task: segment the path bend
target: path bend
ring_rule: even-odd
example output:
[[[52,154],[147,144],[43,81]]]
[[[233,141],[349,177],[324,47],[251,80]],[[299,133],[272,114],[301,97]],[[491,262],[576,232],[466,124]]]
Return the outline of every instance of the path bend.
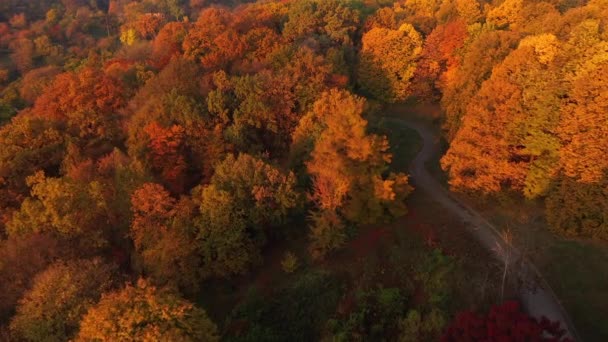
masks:
[[[507,245],[498,228],[491,223],[475,210],[454,196],[439,183],[430,173],[426,167],[427,162],[438,157],[440,152],[439,145],[439,139],[433,131],[426,123],[413,119],[384,118],[396,125],[404,126],[416,130],[422,139],[423,146],[411,164],[409,170],[413,183],[417,189],[421,190],[446,209],[450,211],[464,222],[466,227],[481,245],[503,262],[507,256],[503,253],[499,253],[497,246],[505,249]],[[581,341],[570,318],[554,292],[534,264],[525,258],[520,270],[520,276],[525,283],[533,285],[534,290],[524,286],[519,290],[520,298],[524,306],[531,315],[538,318],[544,316],[553,321],[559,321],[567,331],[567,336],[574,340]],[[509,248],[511,260],[515,260],[522,257],[520,252],[514,248]]]

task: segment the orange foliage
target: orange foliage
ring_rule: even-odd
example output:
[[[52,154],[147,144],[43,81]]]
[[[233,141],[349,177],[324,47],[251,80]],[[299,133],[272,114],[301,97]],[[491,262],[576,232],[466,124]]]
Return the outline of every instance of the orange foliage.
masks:
[[[183,41],[187,33],[187,29],[188,27],[186,23],[178,22],[170,22],[162,27],[153,41],[153,50],[152,52],[156,67],[161,68],[168,64],[172,57],[181,55],[182,53],[181,49]]]
[[[176,201],[170,195],[161,185],[153,183],[146,183],[132,194],[131,199],[132,210],[134,215],[131,227],[131,236],[134,242],[135,248],[138,250],[144,249],[157,241],[168,228],[166,224],[174,215],[174,208]]]
[[[608,63],[605,62],[596,69],[590,71],[575,81],[571,96],[571,102],[564,108],[559,130],[559,135],[564,145],[560,152],[560,159],[566,175],[587,183],[599,182],[608,170],[608,116]]]
[[[444,25],[437,26],[426,39],[423,48],[415,75],[414,81],[416,89],[415,95],[432,99],[437,99],[440,90],[451,84],[454,77],[455,70],[459,67],[460,59],[457,54],[458,50],[462,48],[468,35],[466,24],[462,21],[454,21]]]
[[[205,10],[201,13],[197,21],[190,30],[183,43],[183,47],[185,55],[199,61],[206,69],[213,70],[227,67],[234,61],[241,56],[244,51],[245,45],[237,31],[230,26],[233,20],[233,14],[226,10],[212,7]]]
[[[167,182],[173,191],[179,193],[183,191],[185,174],[187,166],[184,156],[184,142],[185,132],[184,128],[178,125],[174,125],[168,128],[163,128],[157,122],[153,122],[144,127],[144,131],[148,134],[149,138],[150,158],[153,170],[159,173],[163,180]]]
[[[164,24],[165,20],[165,16],[161,13],[146,13],[141,15],[140,15],[135,23],[133,23],[134,28],[141,38],[148,39],[154,38],[160,29]]]
[[[58,75],[54,81],[36,101],[33,110],[34,115],[47,118],[64,120],[68,114],[75,112],[92,112],[100,115],[111,114],[116,112],[125,105],[124,90],[120,82],[107,76],[97,69],[89,68],[85,68],[77,73],[68,72]]]

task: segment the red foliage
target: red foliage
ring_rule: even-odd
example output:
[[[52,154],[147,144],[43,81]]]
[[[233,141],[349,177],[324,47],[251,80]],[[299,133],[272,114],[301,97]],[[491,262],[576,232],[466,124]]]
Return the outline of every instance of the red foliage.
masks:
[[[73,73],[69,72],[58,75],[53,82],[37,100],[33,109],[33,113],[38,116],[42,117],[58,119],[65,119],[67,115],[78,111],[85,112],[93,112],[101,115],[114,113],[125,104],[124,91],[122,84],[116,80],[109,77],[97,69],[89,68],[85,68],[77,73]]]
[[[520,341],[541,341],[574,342],[570,339],[565,337],[565,330],[560,328],[559,322],[553,322],[544,317],[539,321],[520,311],[520,304],[515,301],[507,301],[499,306],[493,306],[487,316],[482,316],[470,311],[464,311],[459,313],[441,338],[441,342],[472,341],[488,342],[493,341],[501,342]]]
[[[158,123],[154,122],[144,127],[144,131],[148,134],[150,139],[149,146],[151,154],[150,158],[152,163],[153,169],[159,173],[165,182],[167,182],[173,192],[179,193],[183,191],[184,185],[185,173],[187,166],[183,153],[184,147],[184,128],[178,125],[174,125],[168,128],[163,128]]]
[[[163,27],[153,41],[153,60],[157,68],[161,69],[168,64],[172,57],[181,55],[182,51],[181,47],[184,39],[187,33],[187,23],[179,22],[170,22]]]

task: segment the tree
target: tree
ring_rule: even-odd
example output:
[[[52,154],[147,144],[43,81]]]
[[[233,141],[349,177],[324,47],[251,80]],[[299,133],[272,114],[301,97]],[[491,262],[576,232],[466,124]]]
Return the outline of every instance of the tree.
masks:
[[[506,0],[496,7],[490,10],[487,15],[487,20],[490,24],[494,25],[499,28],[504,28],[508,27],[512,30],[517,29],[517,23],[521,22],[521,12],[523,8],[524,4],[524,0]]]
[[[0,241],[0,320],[4,322],[9,320],[13,313],[18,301],[31,286],[36,275],[46,269],[48,265],[62,255],[64,251],[56,239],[49,234],[29,234],[24,236],[9,237],[8,239]]]
[[[245,45],[240,34],[231,25],[234,21],[233,15],[230,11],[220,8],[211,7],[202,11],[197,21],[189,31],[183,42],[183,47],[185,55],[189,58],[200,62],[204,69],[214,71],[229,68],[231,64],[241,57],[245,49]]]
[[[292,41],[301,40],[309,38],[313,38],[323,42],[329,41],[333,44],[340,45],[351,45],[359,22],[359,14],[343,2],[336,0],[305,0],[292,3],[289,10],[288,19],[283,30],[283,36]]]
[[[552,62],[556,57],[558,42],[554,35],[543,35],[528,38],[522,41],[519,48],[511,53],[500,66],[495,68],[490,79],[483,84],[481,90],[469,105],[461,128],[452,142],[450,149],[442,159],[442,167],[449,172],[451,186],[458,189],[476,190],[485,193],[493,193],[506,189],[521,191],[527,198],[533,198],[546,193],[549,188],[551,178],[555,174],[558,158],[559,141],[555,137],[556,128],[559,121],[554,114],[561,105],[560,95],[559,71],[554,69]]]
[[[551,229],[560,234],[569,237],[590,237],[604,240],[608,239],[608,176],[604,175],[602,179],[593,183],[581,182],[579,178],[574,178],[561,174],[554,180],[554,186],[547,196],[545,201],[547,220]]]
[[[145,13],[138,16],[137,20],[132,24],[134,28],[140,37],[144,39],[151,39],[155,37],[160,29],[164,26],[166,18],[162,13]]]
[[[33,57],[34,59],[34,44],[32,40],[24,37],[15,40],[11,42],[10,47],[12,51],[11,56],[13,62],[19,71],[23,74],[27,73],[29,71],[33,68],[34,64]]]
[[[290,212],[299,205],[299,195],[295,188],[295,176],[292,172],[286,173],[260,159],[244,154],[239,154],[236,158],[229,154],[225,160],[216,166],[214,175],[211,180],[211,184],[219,190],[228,192],[232,197],[235,208],[241,212],[248,226],[258,232],[258,238],[264,240],[264,236],[267,230],[287,222]]]
[[[439,98],[440,90],[449,87],[452,82],[457,69],[460,63],[460,59],[457,53],[463,47],[468,34],[466,24],[462,21],[453,21],[448,24],[437,26],[426,39],[417,66],[413,81],[416,95],[431,100]]]
[[[471,24],[477,22],[482,16],[480,5],[477,0],[454,0],[455,4],[459,17],[464,20],[467,24]]]
[[[81,112],[94,113],[98,115],[109,115],[114,113],[125,105],[125,92],[120,82],[105,75],[99,70],[92,68],[84,68],[77,73],[69,72],[58,75],[53,82],[36,101],[33,110],[34,114],[41,117],[55,119],[64,119],[71,114],[77,112]]]
[[[61,239],[71,241],[75,249],[82,253],[90,253],[106,245],[109,232],[112,227],[112,216],[108,209],[108,196],[98,181],[83,184],[67,178],[56,178],[46,177],[43,172],[38,172],[26,179],[31,189],[31,197],[25,199],[18,210],[7,224],[7,231],[10,236],[16,236],[34,233],[49,233]]]
[[[608,167],[608,162],[605,157],[605,153],[608,149],[608,97],[605,90],[608,85],[608,60],[597,66],[583,72],[574,82],[573,87],[569,94],[569,103],[563,109],[558,133],[563,146],[560,151],[560,160],[566,176],[576,179],[583,183],[594,183],[599,181],[603,178]]]
[[[547,219],[552,229],[565,236],[586,236],[604,239],[608,239],[608,207],[607,164],[604,151],[608,148],[608,142],[606,129],[607,121],[608,100],[604,91],[608,84],[608,63],[604,62],[597,66],[592,64],[587,70],[579,70],[580,74],[573,80],[568,103],[562,107],[561,118],[557,132],[561,143],[559,154],[560,174],[556,177],[555,186],[546,199]]]
[[[80,326],[80,330],[76,338],[77,341],[89,341],[93,340],[108,341],[178,341],[218,341],[217,327],[209,319],[205,311],[196,307],[192,304],[165,290],[156,288],[140,278],[136,286],[127,284],[124,289],[104,294],[98,304],[90,308],[82,320]]]
[[[51,84],[56,75],[60,73],[59,67],[51,66],[46,66],[41,68],[35,69],[30,71],[24,75],[21,85],[20,92],[21,97],[32,105],[38,97],[42,94],[47,86]]]
[[[200,205],[200,215],[194,219],[198,231],[196,238],[198,250],[202,263],[202,274],[206,277],[226,277],[237,274],[245,274],[252,266],[260,261],[259,249],[254,242],[248,235],[246,222],[247,218],[243,213],[243,207],[239,207],[236,200],[232,194],[213,185],[210,185],[201,190]]]
[[[169,22],[161,28],[153,42],[153,49],[152,53],[155,60],[155,65],[160,69],[167,65],[171,59],[176,56],[180,56],[182,53],[182,45],[186,35],[187,35],[187,24],[180,22]]]
[[[398,216],[405,213],[404,197],[412,190],[404,174],[391,174],[387,177],[382,177],[392,156],[388,153],[388,143],[387,138],[366,134],[367,123],[362,117],[365,104],[364,100],[345,91],[333,90],[323,94],[315,104],[313,110],[302,120],[307,124],[297,131],[296,139],[311,139],[314,146],[306,163],[307,170],[312,179],[313,185],[311,197],[317,209],[312,215],[314,225],[312,229],[313,250],[318,250],[317,255],[321,256],[330,251],[323,248],[317,248],[316,244],[331,246],[330,250],[339,246],[344,237],[338,232],[343,226],[343,218],[355,224],[364,223],[373,223],[387,216]],[[294,143],[307,145],[312,142],[296,141]],[[313,133],[306,137],[306,131]]]
[[[113,278],[116,272],[115,267],[104,263],[99,259],[91,260],[71,260],[67,262],[58,262],[50,266],[35,277],[32,288],[28,290],[20,301],[17,311],[10,324],[11,333],[17,338],[30,341],[61,341],[73,338],[78,331],[80,320],[87,310],[98,301],[102,293],[111,289],[114,282]]]
[[[185,152],[185,129],[177,124],[167,128],[162,127],[155,122],[144,127],[144,131],[149,135],[149,141],[148,146],[150,151],[148,157],[151,162],[153,171],[157,172],[165,182],[169,185],[171,190],[176,193],[181,193],[184,189],[185,172],[187,168],[186,160],[184,156]]]
[[[484,81],[490,78],[493,68],[501,62],[512,50],[516,48],[520,38],[518,34],[507,31],[485,31],[472,35],[466,43],[460,65],[454,72],[449,83],[445,84],[442,90],[441,106],[445,112],[443,125],[444,134],[449,142],[453,139],[462,125],[462,119],[467,110],[467,106],[478,92]]]
[[[430,17],[434,17],[435,13],[439,8],[441,4],[441,0],[431,0],[427,1],[423,0],[405,0],[405,6],[410,15],[415,16]]]
[[[411,86],[410,82],[416,69],[416,61],[422,50],[422,39],[419,33],[409,24],[404,24],[397,30],[382,28],[373,28],[362,37],[362,47],[360,55],[360,64],[358,68],[359,84],[363,90],[386,102],[404,101],[411,93]]]
[[[178,202],[160,185],[152,183],[146,183],[132,193],[131,200],[133,219],[130,230],[130,235],[141,262],[141,270],[157,285],[175,285],[186,292],[192,293],[197,291],[201,275],[199,257],[197,253],[197,246],[193,241],[196,235],[192,228],[193,204],[185,198]]]
[[[20,114],[13,118],[11,122],[0,127],[0,173],[0,206],[8,214],[8,207],[18,207],[24,196],[28,195],[29,189],[26,183],[26,177],[33,174],[38,170],[56,170],[61,163],[65,153],[65,137],[60,133],[60,128],[56,123],[26,115]]]

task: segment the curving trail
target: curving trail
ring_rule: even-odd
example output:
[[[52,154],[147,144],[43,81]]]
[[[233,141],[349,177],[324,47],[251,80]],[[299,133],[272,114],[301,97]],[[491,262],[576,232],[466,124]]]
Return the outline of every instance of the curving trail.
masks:
[[[483,247],[490,251],[503,263],[507,257],[512,261],[517,261],[522,255],[514,248],[506,247],[505,241],[497,228],[472,208],[450,194],[428,171],[425,166],[428,161],[439,156],[440,151],[438,143],[439,139],[425,123],[415,120],[411,120],[391,118],[384,118],[398,126],[405,126],[417,131],[423,141],[423,147],[410,165],[410,175],[418,191],[423,191],[440,205],[461,219],[466,224],[467,228]],[[562,327],[566,327],[568,336],[576,340],[580,340],[569,317],[553,291],[533,264],[524,259],[518,271],[519,276],[524,283],[533,286],[523,286],[520,290],[520,299],[527,310],[532,316],[540,318],[544,316],[552,320],[561,322]],[[507,250],[507,253],[498,253],[499,249]]]

